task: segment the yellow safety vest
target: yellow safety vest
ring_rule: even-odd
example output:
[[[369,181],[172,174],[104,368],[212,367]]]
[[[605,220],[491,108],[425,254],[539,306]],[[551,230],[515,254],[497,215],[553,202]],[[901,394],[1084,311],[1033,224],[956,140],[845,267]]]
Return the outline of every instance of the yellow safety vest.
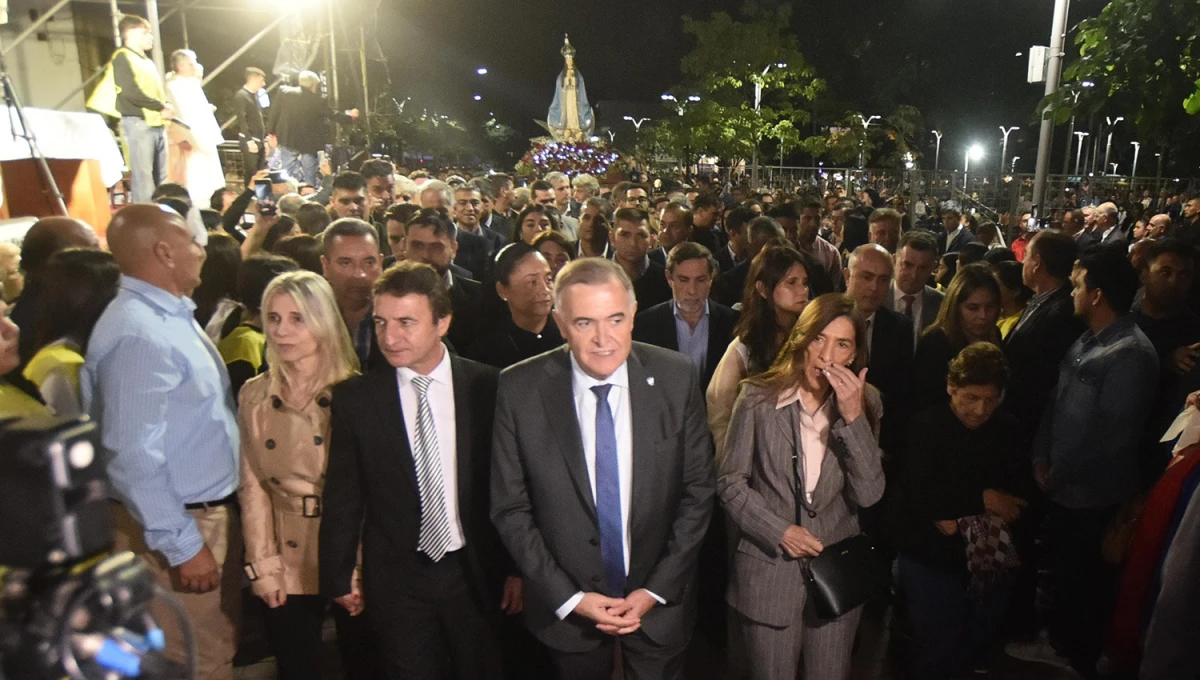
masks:
[[[142,92],[160,101],[166,101],[159,75],[153,61],[123,46],[117,50],[106,66],[103,75],[86,103],[86,108],[119,119],[121,115],[116,106],[116,101],[121,89],[116,85],[113,71],[113,62],[122,52],[126,53],[137,85]],[[142,108],[142,116],[150,127],[161,127],[164,123],[161,112]]]

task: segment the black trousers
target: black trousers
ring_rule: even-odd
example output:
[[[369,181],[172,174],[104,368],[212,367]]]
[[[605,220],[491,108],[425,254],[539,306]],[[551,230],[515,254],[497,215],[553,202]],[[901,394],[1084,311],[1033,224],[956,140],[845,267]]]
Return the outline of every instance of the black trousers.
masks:
[[[394,680],[441,680],[449,673],[458,680],[502,680],[503,672],[496,641],[496,622],[488,618],[471,585],[460,550],[447,555],[436,564],[423,558],[417,574],[407,574],[401,583],[390,583],[386,606],[374,606],[368,577],[366,609],[381,649],[387,676]]]
[[[324,658],[322,636],[322,629],[328,602],[325,598],[315,595],[289,595],[284,605],[273,609],[264,606],[267,637],[275,653],[279,677],[283,680],[319,680],[323,677]],[[332,609],[337,629],[338,643],[344,674],[350,680],[377,680],[382,677],[377,651],[372,632],[363,616],[351,617],[341,606],[333,605]]]
[[[623,636],[606,637],[596,649],[580,653],[568,653],[551,650],[551,655],[559,680],[611,680],[616,662],[617,647],[619,644],[620,660],[625,680],[682,680],[686,657],[686,645],[674,647],[661,646],[649,639],[642,630]]]
[[[1103,560],[1102,543],[1105,532],[1118,511],[1120,506],[1084,509],[1071,509],[1051,503],[1047,511],[1046,550],[1050,572],[1049,585],[1051,604],[1047,624],[1050,639],[1058,651],[1070,659],[1074,667],[1089,676],[1103,648],[1104,635],[1110,621],[1119,580],[1119,569]]]
[[[244,142],[241,145],[242,158],[244,171],[244,182],[247,188],[250,184],[252,176],[265,166],[265,150],[262,143],[259,144],[259,151],[252,153],[248,151]]]

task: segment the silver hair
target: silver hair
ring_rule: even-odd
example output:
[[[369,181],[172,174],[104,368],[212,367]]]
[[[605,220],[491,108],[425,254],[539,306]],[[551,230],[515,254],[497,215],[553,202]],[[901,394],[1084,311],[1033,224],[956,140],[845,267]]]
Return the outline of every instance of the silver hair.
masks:
[[[316,72],[306,70],[300,72],[298,76],[298,83],[302,88],[311,89],[319,85],[320,81],[320,77]]]
[[[599,285],[616,281],[626,290],[630,307],[635,304],[636,299],[632,281],[621,266],[608,259],[593,257],[587,257],[570,261],[559,273],[554,282],[554,304],[556,309],[563,309],[562,301],[567,290],[573,285]]]
[[[553,186],[556,182],[566,182],[570,185],[570,181],[566,174],[556,171],[545,174],[544,181],[545,181]]]
[[[583,188],[589,191],[593,197],[598,196],[599,192],[599,182],[594,176],[584,173],[576,176],[573,181],[573,186],[579,188]]]
[[[441,194],[443,202],[443,207],[449,210],[453,205],[453,191],[447,183],[439,180],[432,180],[420,186],[420,195],[424,195],[428,191],[436,191]],[[422,204],[421,207],[429,207]]]

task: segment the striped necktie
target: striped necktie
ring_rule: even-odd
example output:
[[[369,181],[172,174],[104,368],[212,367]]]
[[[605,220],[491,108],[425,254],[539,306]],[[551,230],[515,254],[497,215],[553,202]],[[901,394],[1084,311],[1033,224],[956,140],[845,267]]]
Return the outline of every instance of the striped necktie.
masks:
[[[426,376],[415,376],[412,381],[418,400],[417,419],[417,437],[413,449],[421,511],[420,528],[417,549],[436,562],[444,556],[451,541],[451,530],[446,510],[442,471],[436,431],[427,392],[433,379]]]

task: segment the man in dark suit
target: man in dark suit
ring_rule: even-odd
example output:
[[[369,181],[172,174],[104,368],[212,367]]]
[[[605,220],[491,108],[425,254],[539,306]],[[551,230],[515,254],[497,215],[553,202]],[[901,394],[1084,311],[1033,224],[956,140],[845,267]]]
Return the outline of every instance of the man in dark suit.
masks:
[[[322,593],[354,614],[364,610],[380,639],[390,678],[431,679],[445,677],[444,663],[449,658],[457,678],[502,678],[498,650],[492,631],[502,608],[511,615],[522,609],[521,582],[505,566],[511,564],[488,518],[492,419],[497,385],[496,369],[452,356],[441,342],[451,323],[450,295],[441,276],[430,266],[402,261],[378,279],[374,291],[374,318],[387,366],[347,380],[333,389],[332,431],[319,538],[319,568]],[[363,558],[361,591],[354,575],[361,541]]]
[[[880,446],[889,457],[900,455],[905,439],[905,425],[910,414],[908,392],[911,381],[913,350],[909,318],[888,309],[883,305],[890,291],[894,266],[892,257],[882,245],[872,243],[860,246],[850,255],[845,273],[848,295],[854,299],[857,308],[867,320],[868,373],[867,381],[881,391],[884,406],[880,435]]]
[[[507,241],[500,234],[482,226],[480,220],[483,202],[482,193],[478,186],[467,184],[455,189],[453,194],[454,200],[452,211],[455,225],[459,231],[482,236],[487,242],[486,258],[490,260]]]
[[[717,265],[710,252],[698,243],[684,242],[675,247],[668,258],[667,279],[672,291],[673,300],[652,307],[637,314],[634,327],[634,340],[683,353],[691,359],[699,377],[701,389],[706,390],[717,365],[731,340],[733,331],[738,319],[738,313],[731,308],[708,299]]]
[[[746,226],[757,216],[751,209],[739,207],[730,211],[725,217],[724,227],[726,234],[723,246],[713,251],[714,256],[717,260],[722,275],[750,259],[750,246]]]
[[[443,278],[448,288],[453,310],[453,316],[446,336],[455,351],[460,353],[470,346],[479,330],[480,307],[482,298],[482,284],[471,277],[470,272],[452,262],[461,243],[455,239],[455,228],[441,211],[426,208],[412,218],[406,226],[405,247],[405,260],[431,265]]]
[[[743,228],[747,235],[748,245],[746,253],[747,257],[732,269],[723,273],[714,290],[714,298],[723,304],[731,307],[741,302],[745,285],[753,259],[768,243],[777,240],[782,243],[786,240],[786,234],[782,226],[774,218],[763,216],[754,218]],[[816,273],[809,273],[811,278]]]
[[[944,230],[937,235],[937,244],[939,256],[949,252],[957,252],[967,243],[976,242],[976,237],[961,223],[961,214],[958,210],[951,208],[944,208],[941,213]]]
[[[723,206],[718,197],[712,194],[702,194],[697,195],[692,205],[693,229],[693,240],[709,249],[718,260],[719,265],[721,260],[718,254],[721,249],[725,247],[726,237],[721,227],[720,222]]]
[[[492,519],[525,580],[526,624],[549,649],[561,678],[607,680],[613,676],[614,645],[619,645],[626,679],[674,680],[682,677],[684,652],[696,620],[697,558],[713,508],[715,487],[712,445],[696,374],[688,360],[677,353],[632,341],[634,301],[632,284],[619,265],[596,257],[570,262],[556,278],[554,315],[568,346],[511,367],[502,374],[497,403],[492,480]]]
[[[243,170],[245,182],[248,186],[253,175],[262,168],[265,154],[266,129],[258,99],[258,93],[266,84],[265,72],[256,67],[249,67],[245,69],[244,84],[233,96],[236,118],[239,131],[238,139],[243,161]]]
[[[513,221],[497,212],[493,183],[482,178],[471,179],[468,185],[478,190],[481,198],[481,207],[478,222],[480,226],[480,231],[488,236],[492,240],[493,254],[498,251],[509,242],[513,232]]]
[[[937,264],[938,258],[936,239],[932,234],[923,230],[910,230],[901,237],[898,243],[893,285],[885,302],[887,308],[905,315],[910,321],[912,332],[912,346],[914,350],[922,332],[935,321],[945,295],[927,284]]]
[[[610,241],[614,251],[613,261],[619,264],[633,283],[638,306],[645,309],[671,299],[671,291],[666,279],[665,266],[648,258],[650,247],[649,214],[644,208],[620,208],[615,213]]]
[[[1106,244],[1121,242],[1127,242],[1127,238],[1120,228],[1119,223],[1119,210],[1116,204],[1111,202],[1106,202],[1097,207],[1095,213],[1096,226],[1095,230],[1100,236],[1099,243]]]

